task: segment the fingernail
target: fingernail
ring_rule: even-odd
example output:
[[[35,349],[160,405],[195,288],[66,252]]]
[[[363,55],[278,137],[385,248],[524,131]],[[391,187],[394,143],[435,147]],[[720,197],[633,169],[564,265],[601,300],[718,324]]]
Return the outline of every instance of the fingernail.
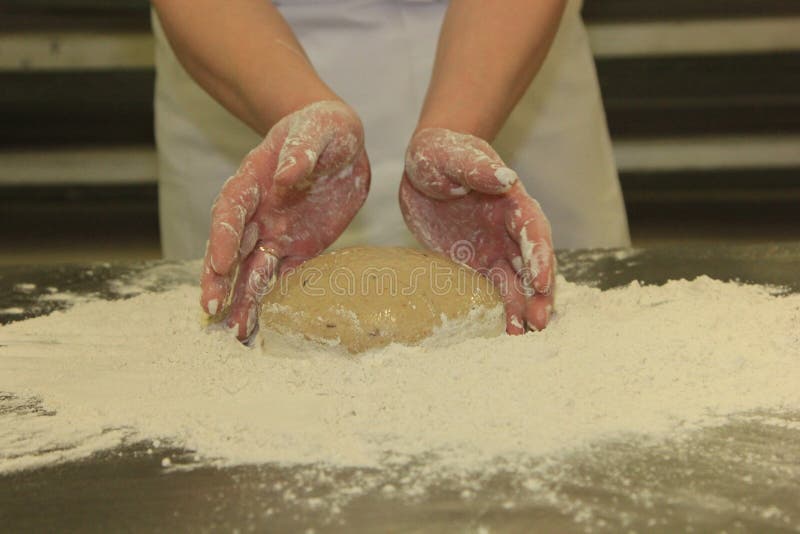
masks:
[[[216,315],[218,309],[218,305],[219,303],[217,299],[213,299],[209,301],[208,301],[207,305],[208,313],[213,316]]]
[[[495,171],[494,175],[498,181],[501,185],[507,188],[517,181],[518,177],[516,173],[512,169],[505,167],[500,167]]]

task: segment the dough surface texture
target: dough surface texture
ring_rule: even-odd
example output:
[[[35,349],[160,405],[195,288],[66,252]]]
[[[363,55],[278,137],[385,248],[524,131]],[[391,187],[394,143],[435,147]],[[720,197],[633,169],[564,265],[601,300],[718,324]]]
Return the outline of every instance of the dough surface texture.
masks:
[[[439,345],[467,338],[499,336],[505,332],[505,319],[501,296],[491,281],[469,268],[435,253],[407,248],[371,247],[359,247],[336,250],[313,258],[278,280],[261,302],[259,341],[265,351],[288,342],[295,348],[308,347],[308,341],[350,353],[357,353],[395,343],[410,345],[424,344]]]

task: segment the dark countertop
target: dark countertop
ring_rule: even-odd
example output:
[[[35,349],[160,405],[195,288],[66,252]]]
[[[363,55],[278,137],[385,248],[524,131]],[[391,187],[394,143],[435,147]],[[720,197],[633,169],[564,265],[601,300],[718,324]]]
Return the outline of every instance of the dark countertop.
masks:
[[[517,500],[513,509],[503,504],[518,493],[514,480],[499,471],[468,502],[459,497],[458,489],[445,484],[419,500],[388,499],[376,489],[351,500],[334,518],[306,508],[287,507],[281,494],[303,477],[303,469],[269,465],[180,469],[191,462],[190,452],[159,448],[149,455],[153,443],[136,443],[79,461],[0,476],[0,531],[148,531],[199,530],[295,532],[337,530],[351,532],[391,531],[414,532],[468,531],[519,532],[539,531],[582,532],[591,525],[593,530],[720,531],[735,532],[800,531],[800,413],[778,415],[792,424],[785,428],[744,421],[698,432],[686,443],[654,443],[610,442],[576,454],[561,465],[558,486],[562,505]],[[636,250],[579,251],[559,252],[560,272],[569,279],[609,289],[636,280],[657,285],[671,279],[707,275],[713,278],[782,286],[800,293],[800,243],[734,247],[699,246]],[[0,267],[0,324],[44,314],[69,304],[41,301],[50,285],[63,292],[120,299],[131,292],[118,290],[154,263],[131,265],[85,265]],[[194,280],[197,265],[161,263],[158,279],[142,289],[157,290]],[[340,468],[329,473],[334,484],[348,482],[354,471]],[[564,503],[592,504],[593,518],[582,517]],[[172,457],[177,469],[165,470],[160,463],[165,454]],[[4,397],[0,376],[0,415],[10,397]],[[34,283],[37,287],[20,290],[19,283]],[[772,505],[782,510],[781,515],[768,513]]]

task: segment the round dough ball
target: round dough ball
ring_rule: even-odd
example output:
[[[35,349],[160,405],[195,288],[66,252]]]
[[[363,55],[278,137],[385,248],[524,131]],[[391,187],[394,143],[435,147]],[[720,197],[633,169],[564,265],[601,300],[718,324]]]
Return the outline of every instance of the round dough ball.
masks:
[[[406,248],[358,247],[333,251],[311,259],[295,270],[284,274],[262,301],[259,338],[266,350],[282,341],[308,340],[318,344],[342,347],[352,354],[394,343],[413,345],[423,342],[446,343],[467,338],[496,336],[505,332],[505,316],[500,294],[490,280],[471,269],[435,253]]]

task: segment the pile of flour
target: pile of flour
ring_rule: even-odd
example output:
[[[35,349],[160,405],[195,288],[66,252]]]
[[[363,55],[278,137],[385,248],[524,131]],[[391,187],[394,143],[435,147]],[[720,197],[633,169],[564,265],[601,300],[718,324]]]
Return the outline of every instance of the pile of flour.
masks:
[[[727,421],[728,416],[766,409],[800,411],[800,295],[777,295],[774,289],[721,282],[704,277],[653,286],[630,285],[608,292],[559,280],[558,312],[547,330],[522,336],[467,341],[444,347],[390,347],[354,359],[315,351],[266,353],[242,346],[223,331],[201,327],[197,288],[185,285],[160,293],[147,293],[124,300],[82,302],[65,311],[0,327],[0,473],[80,458],[125,443],[155,440],[195,452],[196,462],[228,465],[248,463],[313,464],[386,468],[425,457],[429,470],[472,471],[502,459],[542,457],[625,436],[670,437]]]

